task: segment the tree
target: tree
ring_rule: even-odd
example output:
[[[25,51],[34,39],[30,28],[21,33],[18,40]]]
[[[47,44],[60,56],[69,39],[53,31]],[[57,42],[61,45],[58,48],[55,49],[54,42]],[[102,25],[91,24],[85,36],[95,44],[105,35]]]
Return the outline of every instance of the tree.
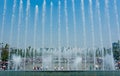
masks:
[[[113,55],[115,60],[120,60],[120,41],[118,39],[118,42],[114,42],[112,45]]]
[[[9,45],[7,44],[6,43],[5,47],[2,48],[1,57],[2,61],[7,61],[8,60],[9,50]]]

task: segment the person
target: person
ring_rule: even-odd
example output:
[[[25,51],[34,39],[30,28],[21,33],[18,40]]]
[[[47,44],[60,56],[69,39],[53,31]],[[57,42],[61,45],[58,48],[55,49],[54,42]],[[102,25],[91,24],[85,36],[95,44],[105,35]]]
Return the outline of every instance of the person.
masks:
[[[39,67],[37,65],[37,70],[39,70]]]
[[[3,64],[2,69],[5,70],[6,68],[5,64],[4,66]]]
[[[33,70],[36,70],[36,67],[34,65]]]
[[[120,62],[118,62],[118,69],[120,69]]]

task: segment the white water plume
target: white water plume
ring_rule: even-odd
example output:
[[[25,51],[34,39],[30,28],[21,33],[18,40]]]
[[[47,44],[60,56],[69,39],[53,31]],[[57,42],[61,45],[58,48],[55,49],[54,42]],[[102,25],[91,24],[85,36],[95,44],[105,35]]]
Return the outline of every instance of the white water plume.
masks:
[[[59,5],[58,8],[58,44],[59,56],[59,70],[61,67],[61,11],[60,13],[61,9],[61,4],[60,0],[59,0],[58,5]]]
[[[52,47],[53,41],[53,33],[52,35],[53,31],[52,33],[53,28],[52,30],[53,26],[53,17],[52,19],[53,15],[53,4],[51,0],[50,11],[50,44]]]
[[[1,34],[1,42],[3,42],[3,35],[4,31],[5,21],[6,9],[7,9],[6,4],[6,0],[4,0],[4,4],[3,15],[2,21]]]
[[[10,34],[9,38],[10,36],[9,40],[9,44],[13,45],[12,44],[12,40],[13,34],[13,29],[15,18],[14,20],[15,16],[15,12],[16,4],[16,0],[14,0],[12,11],[12,12],[11,25],[10,30]],[[9,66],[10,66],[8,63],[8,69],[9,71]],[[10,52],[9,53],[9,60],[10,58]],[[10,46],[9,49],[10,50]]]
[[[73,15],[73,19],[74,31],[74,47],[78,46],[76,45],[77,41],[77,38],[76,35],[77,37],[76,32],[76,21],[75,8],[75,0],[72,0],[72,7]]]
[[[26,59],[26,49],[27,45],[26,47],[27,43],[27,35],[28,31],[29,19],[30,7],[30,0],[27,0],[26,15],[25,22],[25,47],[24,45],[25,51],[25,58],[23,59]],[[24,71],[25,69],[25,62],[24,64]]]
[[[64,9],[65,15],[65,19],[66,31],[66,46],[68,49],[69,46],[69,33],[68,20],[68,12],[67,8],[68,10],[67,4],[67,0],[64,0],[64,5],[65,5]],[[68,59],[67,66],[68,71],[69,69],[69,57],[67,57]],[[67,52],[65,52],[65,55],[67,55]],[[66,48],[66,50],[67,50],[67,49]],[[68,50],[68,51],[69,51],[70,50]]]
[[[120,27],[118,15],[118,11],[117,4],[116,0],[114,0],[114,8],[115,12],[116,22],[118,34],[118,38],[120,41]]]
[[[84,44],[84,48],[86,48],[87,47],[86,42],[86,32],[85,19],[85,14],[84,10],[85,12],[84,7],[84,0],[81,0],[81,5],[82,13],[82,17],[83,29],[83,37],[84,41],[83,39],[84,43],[83,46]],[[86,68],[86,52],[84,52],[85,58],[85,70]]]
[[[46,9],[46,0],[44,0],[42,8],[42,48],[44,48],[44,46],[45,40],[43,39],[45,39],[44,35],[45,37],[45,21]]]
[[[94,66],[95,64],[96,59],[95,58],[96,58],[95,55],[95,48],[94,50],[95,46],[95,43],[94,45],[95,41],[94,31],[94,27],[93,16],[92,1],[92,0],[89,0],[90,8],[90,18],[91,26],[92,38],[92,49],[94,54]],[[95,66],[94,69],[95,71]]]
[[[64,7],[65,15],[65,19],[66,31],[66,38],[67,48],[69,45],[69,32],[68,28],[69,30],[68,23],[68,15],[67,8],[68,10],[67,5],[67,0],[65,0],[64,4],[65,2],[65,9]]]
[[[19,14],[18,19],[19,17],[18,21],[17,34],[17,49],[18,49],[20,42],[20,31],[21,29],[20,28],[22,24],[22,16],[23,6],[23,2],[24,1],[20,0],[19,10]]]
[[[45,34],[44,36],[45,32],[45,21],[46,17],[45,19],[46,15],[45,17],[46,13],[46,0],[44,0],[42,7],[42,47],[43,51],[42,54],[43,55],[44,55],[44,50],[45,52],[44,47],[45,47],[44,43],[45,45],[45,39],[44,41],[45,36],[44,38]],[[42,55],[42,61],[44,60],[44,58]],[[43,62],[42,64],[42,66],[44,66]]]
[[[110,47],[111,48],[112,48],[112,42],[111,33],[110,21],[109,8],[108,4],[108,0],[105,0],[105,11],[107,22],[108,29],[109,39],[109,45]],[[110,49],[112,58],[111,62],[112,62],[113,65],[112,66],[114,71],[115,67],[114,64],[113,53],[111,49]]]
[[[102,27],[101,17],[100,6],[99,0],[96,0],[97,8],[98,19],[99,27],[100,40],[102,52],[102,57],[104,60],[104,53],[103,44],[103,40]],[[102,70],[104,70],[104,62],[103,60],[102,66]]]
[[[15,55],[12,56],[13,61],[13,65],[15,69],[16,72],[18,70],[21,69],[21,65],[20,67],[22,60],[23,59],[19,56]]]
[[[35,58],[36,45],[36,37],[37,33],[36,35],[37,27],[38,15],[38,6],[37,4],[35,8],[35,12],[34,25],[34,42],[33,43],[34,47],[33,58],[33,62]],[[35,65],[34,61],[33,63],[33,67]]]

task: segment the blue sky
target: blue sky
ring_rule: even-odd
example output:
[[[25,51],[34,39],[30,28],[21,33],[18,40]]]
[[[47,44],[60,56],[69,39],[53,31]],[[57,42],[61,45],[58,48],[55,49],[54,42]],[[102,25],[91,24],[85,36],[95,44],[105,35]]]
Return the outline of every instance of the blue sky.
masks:
[[[35,6],[38,5],[39,10],[38,17],[36,37],[36,48],[41,47],[42,43],[42,10],[43,0],[30,0],[30,13],[28,29],[27,40],[27,46],[33,46],[34,27],[34,20]],[[56,47],[58,46],[58,0],[50,0],[46,0],[46,6],[45,25],[45,47],[50,47],[50,2],[52,1],[53,3],[53,45],[51,46]],[[77,30],[76,28],[77,36],[77,47],[79,47],[83,48],[84,39],[83,38],[83,28],[82,17],[81,4],[81,0],[74,0],[75,2],[75,8],[76,24]],[[15,0],[6,0],[7,2],[5,17],[4,33],[2,42],[7,43],[9,43],[11,23],[12,11],[13,5],[13,1]],[[100,4],[100,10],[102,22],[102,23],[103,43],[105,47],[108,47],[109,45],[109,36],[106,17],[105,14],[105,0],[99,0]],[[108,0],[109,8],[110,20],[111,34],[112,38],[112,42],[117,41],[118,39],[117,32],[118,34],[117,29],[116,20],[114,8],[114,0]],[[87,45],[85,46],[89,47],[92,47],[92,37],[91,28],[90,17],[90,13],[89,0],[84,0],[85,16],[86,27]],[[70,46],[74,47],[74,32],[73,26],[74,28],[73,21],[73,17],[72,4],[72,0],[67,0],[67,5],[68,19],[69,37],[70,38],[69,43]],[[94,26],[95,36],[95,47],[100,47],[100,38],[98,21],[98,17],[96,4],[96,0],[92,0],[93,4],[92,3],[93,15]],[[22,23],[20,26],[20,41],[19,45],[20,47],[24,47],[25,37],[25,26],[26,8],[27,0],[23,0],[23,8],[22,19]],[[66,46],[66,38],[65,21],[64,2],[64,0],[60,0],[61,2],[61,41],[61,46]],[[13,32],[13,38],[10,44],[13,46],[11,47],[16,47],[17,41],[18,18],[19,8],[19,4],[20,0],[16,0],[15,16]],[[4,0],[0,0],[0,31],[2,26],[3,10],[4,4]],[[120,23],[120,8],[119,2],[120,4],[120,0],[116,0],[117,2],[118,11],[119,23]]]

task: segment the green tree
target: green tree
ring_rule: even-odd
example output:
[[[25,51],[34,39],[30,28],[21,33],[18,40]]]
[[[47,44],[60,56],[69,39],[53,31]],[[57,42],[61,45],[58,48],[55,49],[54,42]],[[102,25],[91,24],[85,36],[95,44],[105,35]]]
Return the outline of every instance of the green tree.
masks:
[[[2,61],[7,61],[8,60],[9,50],[9,45],[7,44],[6,43],[5,47],[2,48],[1,57]]]

